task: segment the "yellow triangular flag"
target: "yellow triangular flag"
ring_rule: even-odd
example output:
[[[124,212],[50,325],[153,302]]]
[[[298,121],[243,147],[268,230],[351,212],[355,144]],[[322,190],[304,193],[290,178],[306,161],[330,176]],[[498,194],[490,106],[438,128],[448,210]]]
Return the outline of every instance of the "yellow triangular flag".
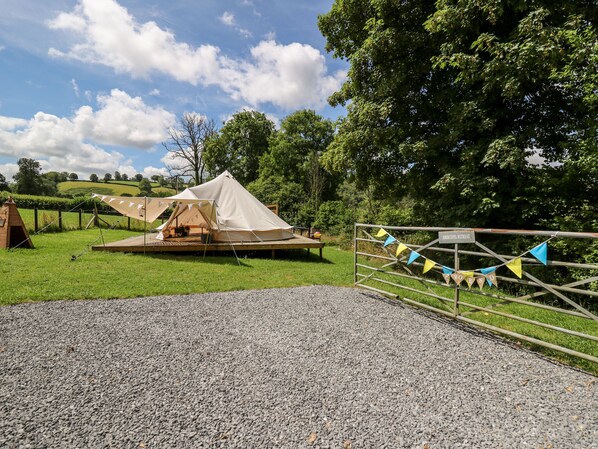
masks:
[[[397,248],[396,252],[396,256],[397,258],[400,254],[402,252],[407,249],[408,249],[408,247],[402,243],[400,243]]]
[[[382,237],[388,234],[387,231],[386,231],[382,228],[380,228],[380,229],[376,235],[374,236],[377,237]]]
[[[436,264],[437,263],[431,260],[427,259],[426,259],[424,264],[423,273],[425,273],[432,269]]]
[[[506,264],[507,269],[508,268],[520,278],[522,278],[522,263],[521,258],[518,257],[510,261]]]
[[[462,273],[465,278],[470,278],[474,277],[474,272],[470,271],[463,271]]]

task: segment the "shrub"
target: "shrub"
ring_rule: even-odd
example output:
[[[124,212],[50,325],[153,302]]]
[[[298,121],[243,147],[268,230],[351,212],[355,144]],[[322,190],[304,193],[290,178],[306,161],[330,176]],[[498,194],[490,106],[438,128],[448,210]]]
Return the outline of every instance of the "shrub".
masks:
[[[338,235],[350,233],[354,222],[354,216],[351,210],[341,201],[328,201],[321,204],[316,214],[316,216],[313,226],[325,232],[334,235]]]
[[[95,207],[102,211],[112,210],[112,208],[96,199],[89,197],[63,198],[31,195],[11,194],[8,192],[0,192],[0,202],[4,203],[9,196],[13,196],[12,197],[19,208],[27,209],[54,210],[59,210],[68,211],[80,205],[77,209],[91,210]]]
[[[282,177],[274,176],[266,179],[259,178],[248,185],[247,188],[258,200],[265,204],[278,204],[280,217],[292,225],[301,225],[297,222],[299,205],[305,202],[302,186],[298,184],[290,182],[286,182]]]

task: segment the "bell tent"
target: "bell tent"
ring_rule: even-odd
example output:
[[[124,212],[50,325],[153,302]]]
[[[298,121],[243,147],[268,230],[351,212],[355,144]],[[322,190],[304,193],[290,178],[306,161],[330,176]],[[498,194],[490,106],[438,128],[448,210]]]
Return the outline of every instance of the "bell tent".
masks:
[[[213,180],[201,185],[189,188],[177,195],[165,198],[135,198],[93,194],[126,216],[142,220],[150,224],[171,205],[175,209],[169,218],[159,229],[158,239],[162,240],[174,237],[184,236],[189,238],[200,237],[204,241],[209,238],[214,242],[253,242],[293,239],[292,227],[260,202],[239,183],[234,178],[229,172],[225,171]]]

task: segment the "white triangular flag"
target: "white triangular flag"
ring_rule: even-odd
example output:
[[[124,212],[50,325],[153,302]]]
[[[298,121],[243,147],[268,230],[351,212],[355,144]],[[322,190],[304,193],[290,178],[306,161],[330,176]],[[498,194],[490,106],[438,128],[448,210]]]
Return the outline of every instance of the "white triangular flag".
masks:
[[[451,275],[449,274],[445,274],[443,273],[442,275],[447,285],[451,285],[450,284]]]

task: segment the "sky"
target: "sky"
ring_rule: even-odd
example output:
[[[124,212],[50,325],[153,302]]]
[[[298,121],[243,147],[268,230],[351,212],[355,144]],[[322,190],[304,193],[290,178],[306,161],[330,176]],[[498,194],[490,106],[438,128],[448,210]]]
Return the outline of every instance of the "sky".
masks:
[[[161,145],[167,138],[167,132],[185,112],[194,112],[212,118],[219,127],[237,111],[251,109],[263,112],[278,125],[285,116],[299,109],[309,108],[332,120],[346,113],[342,108],[332,108],[327,103],[328,96],[340,88],[348,69],[347,63],[333,58],[325,50],[325,40],[318,30],[316,17],[330,10],[333,0],[78,0],[0,0],[0,171],[9,182],[18,169],[16,161],[24,156],[41,162],[42,171],[74,172],[83,180],[93,173],[99,176],[117,171],[131,175],[141,173],[148,177],[157,174],[168,175],[165,166],[169,156]]]

